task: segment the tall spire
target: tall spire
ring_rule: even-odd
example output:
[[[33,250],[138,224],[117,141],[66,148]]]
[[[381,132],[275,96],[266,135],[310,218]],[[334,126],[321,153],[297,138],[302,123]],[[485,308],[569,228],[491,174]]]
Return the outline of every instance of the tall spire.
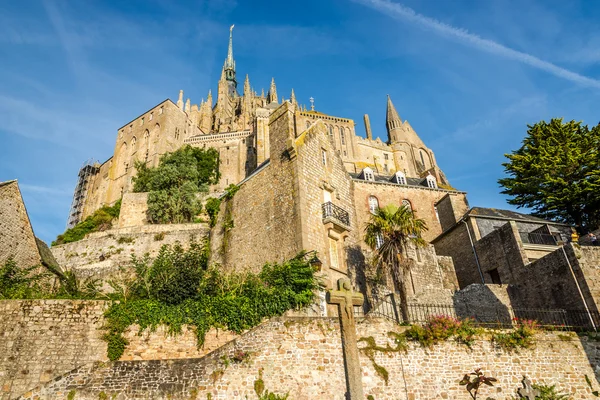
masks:
[[[231,25],[230,30],[229,43],[228,48],[228,52],[224,67],[224,69],[231,69],[235,71],[235,63],[233,57],[233,52],[232,35],[232,31],[235,25]]]
[[[271,83],[270,88],[268,94],[268,102],[271,103],[278,103],[278,99],[276,87],[275,82],[273,77]]]
[[[402,123],[400,117],[393,104],[389,95],[387,97],[387,103],[386,122],[388,133],[393,129],[401,127]]]
[[[252,94],[251,85],[250,87],[249,77],[247,73],[246,76],[244,83],[244,96],[250,97]]]
[[[292,104],[295,105],[296,103],[296,99],[294,91],[294,90],[292,87],[290,99]]]

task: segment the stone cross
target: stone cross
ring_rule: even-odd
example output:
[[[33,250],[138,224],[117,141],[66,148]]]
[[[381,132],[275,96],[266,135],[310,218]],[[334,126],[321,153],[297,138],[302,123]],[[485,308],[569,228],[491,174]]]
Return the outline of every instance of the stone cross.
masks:
[[[530,400],[535,400],[537,396],[540,396],[540,391],[532,387],[532,383],[531,382],[528,378],[524,376],[522,382],[524,387],[519,389],[518,392],[521,397]]]
[[[347,391],[346,396],[346,400],[363,400],[362,375],[360,364],[356,333],[354,314],[354,305],[363,305],[364,299],[363,294],[353,292],[350,282],[347,278],[341,278],[337,280],[338,287],[338,291],[330,290],[327,294],[327,303],[338,305],[342,337],[342,344],[346,374]]]
[[[314,111],[314,98],[312,97],[310,97],[309,100],[311,104],[311,111]]]

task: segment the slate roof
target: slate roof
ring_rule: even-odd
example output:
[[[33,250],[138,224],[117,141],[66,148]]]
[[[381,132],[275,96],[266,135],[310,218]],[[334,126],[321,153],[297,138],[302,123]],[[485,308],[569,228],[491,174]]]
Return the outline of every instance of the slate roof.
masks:
[[[525,222],[529,222],[562,225],[568,226],[570,225],[547,220],[530,215],[508,210],[492,208],[476,207],[472,207],[466,215],[477,217],[518,221]]]

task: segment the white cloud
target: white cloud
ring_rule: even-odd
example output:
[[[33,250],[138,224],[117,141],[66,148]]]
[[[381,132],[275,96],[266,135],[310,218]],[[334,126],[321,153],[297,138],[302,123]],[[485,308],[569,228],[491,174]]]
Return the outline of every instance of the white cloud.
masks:
[[[393,18],[398,19],[407,20],[411,22],[445,37],[450,38],[478,49],[503,57],[517,61],[547,72],[556,76],[576,83],[583,86],[600,89],[600,80],[593,79],[563,68],[524,52],[518,51],[491,40],[485,39],[464,29],[453,26],[432,18],[419,14],[412,9],[403,5],[386,0],[352,0],[372,8]]]

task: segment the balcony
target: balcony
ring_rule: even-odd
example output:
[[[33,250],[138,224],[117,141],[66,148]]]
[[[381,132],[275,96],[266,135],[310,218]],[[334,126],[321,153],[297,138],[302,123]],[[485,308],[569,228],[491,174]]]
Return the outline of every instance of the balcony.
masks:
[[[322,205],[323,220],[324,224],[333,223],[339,230],[346,231],[350,231],[350,217],[348,212],[342,208],[336,205],[331,202],[327,202]]]

